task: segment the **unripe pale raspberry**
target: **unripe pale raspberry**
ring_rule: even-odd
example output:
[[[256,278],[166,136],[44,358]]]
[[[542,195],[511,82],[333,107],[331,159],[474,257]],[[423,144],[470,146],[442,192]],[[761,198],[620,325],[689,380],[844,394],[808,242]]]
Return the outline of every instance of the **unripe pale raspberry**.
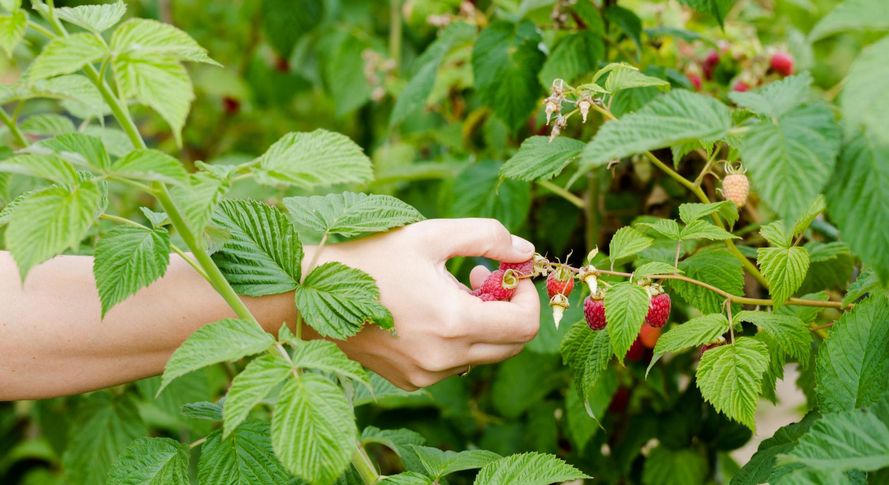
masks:
[[[739,208],[745,206],[749,193],[749,181],[746,175],[742,173],[732,173],[725,176],[722,183],[723,194],[726,200],[730,200]]]
[[[600,330],[604,329],[607,323],[606,321],[604,301],[602,298],[593,298],[589,296],[584,301],[584,314],[588,327],[593,330]]]
[[[646,317],[645,322],[652,327],[657,328],[663,327],[668,320],[671,308],[671,300],[669,294],[665,293],[660,293],[651,298],[648,312]]]

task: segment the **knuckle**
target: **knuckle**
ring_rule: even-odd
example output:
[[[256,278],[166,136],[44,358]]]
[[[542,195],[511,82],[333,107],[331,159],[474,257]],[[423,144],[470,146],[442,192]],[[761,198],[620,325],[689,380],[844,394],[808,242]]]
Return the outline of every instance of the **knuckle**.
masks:
[[[428,387],[436,383],[438,380],[434,375],[428,372],[417,372],[408,377],[409,385],[413,386],[418,389]]]
[[[438,350],[434,350],[425,353],[421,356],[420,363],[420,367],[427,372],[441,372],[453,367],[453,363],[451,358],[448,353]]]

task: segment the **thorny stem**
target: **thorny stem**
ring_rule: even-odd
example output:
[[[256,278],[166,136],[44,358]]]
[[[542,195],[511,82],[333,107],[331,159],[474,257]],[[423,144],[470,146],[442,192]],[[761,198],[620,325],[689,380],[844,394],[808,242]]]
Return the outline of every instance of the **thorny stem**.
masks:
[[[27,146],[28,142],[24,135],[21,131],[16,124],[14,119],[0,106],[0,121],[2,121],[4,125],[6,125],[17,144],[23,147]]]

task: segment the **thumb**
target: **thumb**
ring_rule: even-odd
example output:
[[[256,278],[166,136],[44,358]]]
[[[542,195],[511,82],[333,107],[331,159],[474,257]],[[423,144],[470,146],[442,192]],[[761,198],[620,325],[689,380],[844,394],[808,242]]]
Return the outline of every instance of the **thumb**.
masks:
[[[494,219],[471,218],[461,219],[434,219],[423,222],[433,242],[433,246],[437,256],[443,259],[459,256],[480,256],[507,262],[520,262],[528,260],[533,256],[534,248],[533,244],[522,238],[513,235],[498,221]]]

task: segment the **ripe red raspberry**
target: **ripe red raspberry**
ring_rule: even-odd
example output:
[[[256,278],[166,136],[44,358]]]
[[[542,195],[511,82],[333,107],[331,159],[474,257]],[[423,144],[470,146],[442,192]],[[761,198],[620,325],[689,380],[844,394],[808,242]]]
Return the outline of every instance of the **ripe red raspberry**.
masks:
[[[518,283],[518,279],[514,270],[509,269],[507,270],[499,270],[492,272],[481,286],[471,293],[485,301],[505,301],[511,299],[515,293]]]
[[[665,293],[661,293],[651,297],[649,310],[645,319],[646,323],[652,327],[657,328],[663,327],[668,320],[671,308],[671,300],[669,294]]]
[[[749,181],[746,175],[741,172],[736,173],[731,173],[725,176],[722,183],[722,189],[725,199],[733,202],[739,208],[745,205],[749,194]]]
[[[517,263],[513,263],[501,262],[498,269],[503,270],[512,269],[520,276],[529,276],[533,274],[534,270],[534,262],[533,258],[523,262]]]
[[[699,75],[697,74],[692,73],[687,75],[688,78],[691,83],[696,91],[700,91],[702,87],[702,81]]]
[[[750,86],[744,81],[737,81],[732,88],[733,91],[740,92],[745,92],[749,90]]]
[[[705,79],[712,80],[715,68],[719,63],[720,58],[719,54],[716,50],[712,50],[707,56],[702,64],[702,70],[704,74]]]
[[[638,336],[629,349],[625,357],[628,360],[632,362],[636,362],[640,361],[644,359],[646,355],[646,348],[641,340]]]
[[[606,321],[604,301],[602,298],[593,298],[589,296],[584,301],[584,315],[589,328],[593,330],[600,330],[604,329],[607,323]]]
[[[233,115],[238,113],[240,109],[240,102],[238,99],[231,96],[224,96],[222,99],[223,109],[226,114]]]
[[[788,54],[784,52],[775,52],[770,59],[770,66],[772,70],[785,77],[793,74],[794,66],[793,58]]]
[[[569,296],[574,286],[574,276],[572,272],[563,266],[559,266],[556,270],[549,274],[546,281],[546,286],[548,294],[550,298],[558,294]]]

